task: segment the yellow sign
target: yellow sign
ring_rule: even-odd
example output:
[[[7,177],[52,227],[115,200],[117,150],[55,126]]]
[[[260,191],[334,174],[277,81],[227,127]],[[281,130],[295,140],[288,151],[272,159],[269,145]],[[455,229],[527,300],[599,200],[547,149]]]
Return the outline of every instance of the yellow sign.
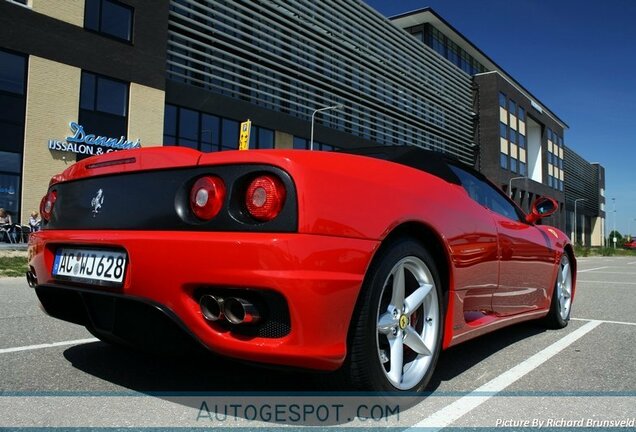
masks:
[[[240,127],[239,144],[239,150],[249,150],[249,144],[251,128],[251,122],[249,119],[246,121],[241,123]]]

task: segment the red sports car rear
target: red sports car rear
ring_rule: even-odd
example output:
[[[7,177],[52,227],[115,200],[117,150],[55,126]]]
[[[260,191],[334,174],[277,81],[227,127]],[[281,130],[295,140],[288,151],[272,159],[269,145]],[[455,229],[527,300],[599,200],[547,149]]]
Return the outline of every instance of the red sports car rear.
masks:
[[[48,315],[86,326],[96,337],[113,344],[141,345],[149,343],[176,350],[180,334],[219,354],[256,362],[324,370],[340,370],[357,387],[375,390],[421,390],[431,375],[441,349],[507,324],[544,317],[551,326],[566,326],[574,292],[575,260],[567,237],[557,229],[535,225],[534,221],[554,211],[552,200],[541,200],[528,218],[484,179],[465,166],[418,149],[387,149],[368,156],[354,154],[272,150],[204,154],[186,149],[156,148],[112,153],[80,162],[53,179],[41,205],[45,228],[31,237],[29,280]]]

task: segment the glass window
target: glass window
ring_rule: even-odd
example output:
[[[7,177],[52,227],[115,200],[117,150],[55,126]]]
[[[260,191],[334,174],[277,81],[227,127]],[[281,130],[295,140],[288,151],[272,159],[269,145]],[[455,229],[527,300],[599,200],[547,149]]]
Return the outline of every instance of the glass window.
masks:
[[[511,143],[516,144],[517,142],[517,132],[514,130],[510,129],[509,131],[510,137],[510,139],[509,137]]]
[[[86,110],[95,111],[124,117],[127,115],[128,93],[128,84],[124,82],[82,71],[80,101],[80,108]]]
[[[178,137],[178,142],[180,146],[189,147],[197,150],[199,146],[198,142],[199,134],[199,113],[195,111],[181,108],[179,114]]]
[[[221,141],[222,149],[238,149],[239,129],[239,122],[227,119],[223,119],[222,124],[222,134]]]
[[[2,134],[2,138],[0,141],[0,150],[21,153],[23,148],[24,140],[24,124],[15,124],[3,122],[0,122],[0,133]]]
[[[96,76],[92,74],[88,73],[83,73],[81,79],[80,102],[80,106],[82,109],[95,110],[96,86],[95,82]]]
[[[518,134],[518,137],[519,143],[518,143],[521,148],[526,148],[526,138],[524,135]]]
[[[11,215],[14,222],[19,222],[19,215],[17,218],[20,196],[20,175],[4,174],[0,174],[0,207],[3,208]]]
[[[504,153],[500,153],[500,164],[501,168],[508,169],[508,155],[507,155]]]
[[[108,113],[120,116],[126,116],[127,109],[128,89],[128,85],[122,82],[109,79],[102,77],[98,77],[97,84],[97,91],[96,110],[101,112]]]
[[[20,173],[21,169],[21,155],[18,153],[14,153],[10,152],[0,151],[0,172],[15,173]]]
[[[263,149],[274,149],[274,131],[269,129],[258,127],[258,147],[256,148]]]
[[[500,122],[500,137],[505,138],[507,138],[507,132],[508,128],[506,124],[502,122]]]
[[[177,112],[177,107],[170,105],[166,105],[164,115],[164,135],[176,136]]]
[[[509,111],[511,115],[516,115],[516,104],[513,100],[509,100],[509,105],[508,103],[509,109]]]
[[[0,90],[0,121],[2,121],[19,124],[23,124],[25,116],[25,96],[12,93],[4,93]]]
[[[471,198],[478,203],[503,216],[513,220],[519,220],[519,215],[515,207],[503,193],[503,192],[486,181],[479,178],[463,169],[453,165],[449,165],[451,169],[458,177],[462,185]]]
[[[517,172],[517,161],[515,158],[511,157],[510,160],[510,170],[513,172]]]
[[[201,119],[201,151],[206,152],[219,151],[219,145],[220,125],[221,121],[219,117],[207,114],[202,114]]]
[[[505,94],[500,92],[499,95],[499,103],[500,107],[506,108],[507,105],[506,100],[506,96]]]
[[[518,108],[518,116],[521,121],[525,121],[525,110],[520,105]]]
[[[519,162],[519,173],[524,176],[527,175],[527,164],[523,162]]]
[[[132,37],[133,8],[114,0],[86,0],[85,7],[85,17],[84,24],[85,28],[105,34],[122,40],[131,41]]]
[[[25,57],[0,50],[0,91],[4,91],[19,94],[24,94],[25,78]]]
[[[293,141],[293,148],[295,149],[304,150],[309,148],[308,140],[300,137],[294,136]]]

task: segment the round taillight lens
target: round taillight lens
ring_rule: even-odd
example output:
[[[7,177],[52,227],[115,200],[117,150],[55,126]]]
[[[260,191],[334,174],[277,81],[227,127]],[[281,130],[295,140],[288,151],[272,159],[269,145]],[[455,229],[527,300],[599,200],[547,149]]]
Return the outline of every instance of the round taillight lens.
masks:
[[[198,179],[194,184],[190,193],[190,206],[192,211],[196,217],[202,220],[209,220],[215,217],[220,211],[224,203],[226,192],[225,184],[221,178],[214,176],[206,176]]]
[[[268,221],[274,219],[281,211],[285,200],[286,192],[285,187],[280,179],[272,175],[263,175],[256,178],[249,184],[246,195],[246,206],[249,213],[254,219],[261,221]]]
[[[52,191],[45,195],[42,199],[40,205],[40,213],[43,219],[47,221],[50,220],[54,205],[56,201],[57,197],[57,191]]]

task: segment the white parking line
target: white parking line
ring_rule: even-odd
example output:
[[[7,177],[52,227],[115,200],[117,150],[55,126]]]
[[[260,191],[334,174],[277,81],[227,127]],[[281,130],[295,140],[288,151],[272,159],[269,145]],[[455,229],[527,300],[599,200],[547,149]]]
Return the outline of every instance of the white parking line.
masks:
[[[592,320],[586,324],[512,368],[465,396],[446,406],[410,428],[412,430],[426,428],[427,432],[437,431],[448,426],[461,417],[482,404],[527,374],[600,325],[602,321]]]
[[[597,283],[608,284],[627,285],[636,285],[636,282],[618,282],[614,281],[598,280],[595,281],[591,280],[577,280],[577,283],[581,282],[582,283]]]
[[[583,273],[592,271],[597,270],[608,268],[609,267],[605,266],[603,267],[594,268],[590,269],[582,270],[578,270],[577,273]]]
[[[571,320],[580,321],[597,321],[603,323],[614,324],[625,325],[636,326],[636,323],[630,322],[615,321],[603,320],[590,319],[580,318],[571,318]]]
[[[95,338],[88,338],[86,339],[82,339],[65,341],[46,344],[42,344],[26,346],[9,348],[0,349],[0,354],[16,352],[49,348],[53,347],[73,345],[77,345],[85,343],[89,343],[99,341]]]
[[[627,263],[627,265],[632,265],[636,264],[636,261],[632,262]]]

